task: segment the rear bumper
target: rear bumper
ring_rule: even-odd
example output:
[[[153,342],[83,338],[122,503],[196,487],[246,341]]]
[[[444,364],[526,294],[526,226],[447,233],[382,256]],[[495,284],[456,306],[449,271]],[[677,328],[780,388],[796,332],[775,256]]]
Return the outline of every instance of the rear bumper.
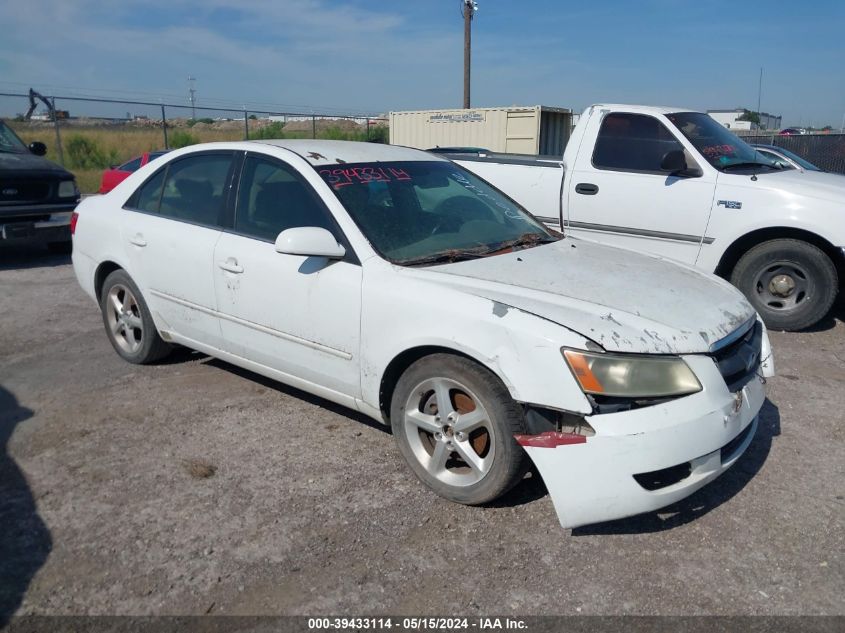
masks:
[[[735,394],[730,393],[712,360],[703,356],[684,357],[703,385],[702,392],[660,405],[619,413],[586,417],[597,433],[581,442],[550,447],[523,445],[544,479],[562,526],[568,528],[617,519],[655,510],[683,499],[715,479],[737,461],[751,442],[756,431],[759,411],[765,399],[763,380],[756,377]]]
[[[12,210],[6,210],[10,217],[5,218],[0,214],[0,241],[27,240],[34,238],[42,239],[46,241],[71,241],[70,226],[71,215],[77,203],[67,205],[31,207],[15,209],[12,217]]]

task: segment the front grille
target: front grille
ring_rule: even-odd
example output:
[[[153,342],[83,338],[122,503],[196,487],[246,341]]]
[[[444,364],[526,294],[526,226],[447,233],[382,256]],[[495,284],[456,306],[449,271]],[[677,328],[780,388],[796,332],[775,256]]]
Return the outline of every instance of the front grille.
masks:
[[[762,340],[762,324],[756,321],[753,326],[745,333],[735,341],[711,354],[719,369],[730,392],[737,392],[755,377],[761,362]]]
[[[0,181],[0,204],[18,204],[28,202],[40,202],[50,197],[50,183],[42,181],[10,180]]]

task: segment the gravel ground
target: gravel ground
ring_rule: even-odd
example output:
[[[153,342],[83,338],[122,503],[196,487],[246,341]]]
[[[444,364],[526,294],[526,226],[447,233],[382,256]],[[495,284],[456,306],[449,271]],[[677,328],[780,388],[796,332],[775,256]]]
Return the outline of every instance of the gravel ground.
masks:
[[[140,367],[124,363],[108,345],[97,308],[77,286],[68,258],[49,256],[35,247],[0,251],[0,623],[10,614],[482,614],[845,614],[845,568],[843,564],[845,381],[845,308],[810,333],[772,335],[779,377],[771,380],[759,432],[748,452],[730,472],[689,499],[657,513],[571,531],[560,528],[542,482],[530,476],[496,507],[468,508],[438,499],[411,476],[386,429],[355,413],[207,357],[184,351],[160,366]]]

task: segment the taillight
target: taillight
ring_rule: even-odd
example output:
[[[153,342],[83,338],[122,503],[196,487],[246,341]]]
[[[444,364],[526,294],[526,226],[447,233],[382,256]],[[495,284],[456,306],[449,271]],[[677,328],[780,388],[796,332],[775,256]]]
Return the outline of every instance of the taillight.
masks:
[[[70,223],[70,229],[71,235],[74,235],[75,233],[76,228],[78,219],[78,212],[74,211],[71,216]]]

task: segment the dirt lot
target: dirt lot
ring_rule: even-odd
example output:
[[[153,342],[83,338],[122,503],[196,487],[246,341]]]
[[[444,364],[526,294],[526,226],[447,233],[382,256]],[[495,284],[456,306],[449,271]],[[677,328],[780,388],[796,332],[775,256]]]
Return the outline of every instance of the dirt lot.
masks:
[[[458,614],[844,614],[845,490],[845,329],[843,308],[813,333],[772,334],[779,376],[771,381],[758,435],[742,460],[718,481],[688,499],[659,513],[573,531],[560,529],[542,483],[529,477],[497,507],[469,508],[445,502],[423,488],[404,465],[388,431],[357,414],[209,358],[185,352],[159,366],[137,367],[119,360],[106,339],[97,307],[79,290],[68,262],[34,248],[0,251],[0,620],[11,614]]]

